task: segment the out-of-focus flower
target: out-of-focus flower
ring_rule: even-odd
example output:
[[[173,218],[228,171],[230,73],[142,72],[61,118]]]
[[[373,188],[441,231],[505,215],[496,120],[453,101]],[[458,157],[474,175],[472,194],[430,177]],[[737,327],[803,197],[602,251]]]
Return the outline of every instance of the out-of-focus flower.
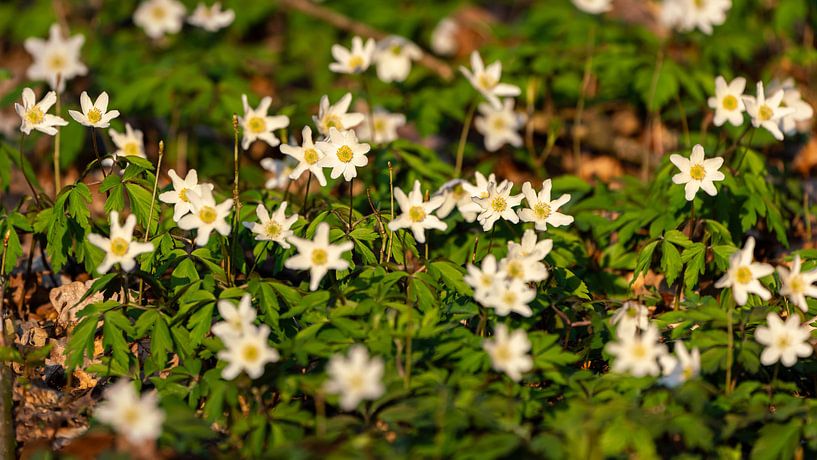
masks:
[[[372,114],[372,120],[365,118],[363,122],[359,124],[355,130],[360,140],[373,142],[379,144],[392,142],[398,138],[397,129],[406,124],[406,119],[405,115],[397,113],[390,113],[383,110],[375,110]],[[374,130],[374,136],[370,135],[372,127]]]
[[[490,356],[493,368],[498,371],[505,372],[512,380],[517,381],[521,380],[523,373],[530,371],[533,367],[533,361],[529,353],[531,346],[530,342],[525,331],[521,329],[510,331],[503,323],[496,326],[494,337],[483,342],[483,347]]]
[[[244,93],[242,99],[244,114],[239,119],[242,129],[243,136],[242,141],[242,149],[247,150],[253,141],[260,140],[266,142],[269,146],[274,147],[281,143],[274,133],[275,130],[284,128],[289,125],[289,117],[284,115],[268,116],[268,111],[271,104],[272,100],[269,96],[262,98],[258,107],[254,109],[249,105],[247,97]]]
[[[473,51],[471,55],[471,69],[461,66],[460,69],[475,89],[476,89],[497,109],[502,109],[501,97],[515,97],[521,94],[520,88],[510,84],[500,82],[502,69],[501,61],[497,61],[485,67],[478,51]]]
[[[493,105],[483,103],[478,106],[479,112],[482,114],[476,118],[474,123],[475,127],[484,137],[484,143],[487,150],[492,152],[497,150],[507,143],[517,148],[522,145],[522,139],[518,131],[524,126],[526,115],[514,112],[514,100],[510,98],[504,100],[501,108],[497,109]]]
[[[384,370],[384,364],[382,359],[378,357],[370,358],[367,349],[362,345],[351,346],[348,353],[348,358],[341,354],[334,355],[330,360],[327,367],[327,373],[329,378],[324,387],[329,394],[340,394],[340,408],[349,411],[355,409],[362,400],[374,400],[380,397],[385,391],[382,381]]]
[[[179,32],[183,26],[186,10],[183,4],[175,0],[146,0],[139,5],[134,13],[133,20],[135,24],[143,29],[148,36],[154,39],[162,38],[166,34],[174,34]]]
[[[376,69],[378,77],[382,82],[403,81],[408,77],[411,69],[412,61],[416,61],[422,57],[422,51],[413,43],[402,37],[396,36],[391,36],[384,39],[379,42],[373,58],[376,65]]]
[[[222,10],[222,6],[219,1],[208,7],[203,3],[199,3],[195,9],[192,15],[188,18],[188,22],[192,25],[196,26],[211,32],[215,32],[232,24],[235,18],[235,13],[232,9]]]
[[[64,40],[59,25],[55,23],[50,27],[48,40],[33,37],[26,39],[24,45],[26,49],[32,56],[34,61],[27,71],[27,77],[32,80],[43,80],[48,82],[52,89],[62,92],[65,88],[65,81],[87,74],[87,68],[80,60],[80,52],[85,39],[80,33]]]
[[[158,394],[154,391],[141,396],[137,394],[132,382],[128,380],[123,379],[106,389],[103,395],[104,400],[97,406],[94,412],[95,418],[104,423],[113,427],[118,434],[127,438],[130,442],[135,444],[147,441],[154,441],[160,436],[165,417],[164,413],[158,406]]]
[[[332,55],[337,61],[329,64],[329,69],[334,72],[339,73],[350,74],[361,73],[368,69],[373,59],[376,45],[374,40],[370,38],[364,43],[360,37],[356,36],[352,40],[352,48],[348,49],[338,44],[333,45],[331,49]]]

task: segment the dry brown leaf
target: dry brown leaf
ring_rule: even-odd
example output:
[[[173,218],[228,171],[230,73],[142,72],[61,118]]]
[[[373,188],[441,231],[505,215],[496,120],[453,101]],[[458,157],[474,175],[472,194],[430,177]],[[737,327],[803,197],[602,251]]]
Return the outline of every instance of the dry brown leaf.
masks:
[[[70,331],[77,322],[77,313],[90,304],[105,300],[101,292],[93,294],[81,302],[79,302],[82,297],[92,285],[93,281],[89,280],[84,283],[77,281],[55,288],[50,291],[49,297],[54,308],[58,312],[59,316],[57,321],[60,326]]]

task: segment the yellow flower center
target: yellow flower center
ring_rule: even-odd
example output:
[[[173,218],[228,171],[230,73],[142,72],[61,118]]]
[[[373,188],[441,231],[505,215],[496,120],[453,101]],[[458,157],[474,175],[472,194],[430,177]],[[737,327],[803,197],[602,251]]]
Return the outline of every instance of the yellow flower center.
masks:
[[[478,84],[482,89],[487,90],[491,90],[496,86],[497,82],[496,80],[486,73],[483,73],[478,76],[477,81],[478,79]]]
[[[758,110],[758,118],[762,121],[766,121],[770,120],[774,116],[774,112],[772,108],[771,108],[767,105],[763,104]]]
[[[141,413],[137,407],[132,405],[128,405],[122,412],[122,418],[126,425],[133,426],[137,424],[141,417]]]
[[[493,284],[493,277],[492,277],[488,275],[482,275],[480,279],[481,283],[483,287],[490,288]]]
[[[794,293],[801,293],[805,290],[805,285],[804,281],[802,277],[798,275],[791,277],[789,282],[789,286],[790,290]]]
[[[353,156],[352,150],[348,145],[344,145],[337,149],[336,153],[337,157],[341,162],[348,163],[352,160]]]
[[[378,119],[375,119],[373,124],[375,133],[379,133],[385,131],[386,127],[385,121],[381,118],[376,118]]]
[[[504,119],[501,117],[495,117],[492,122],[492,126],[494,130],[499,131],[503,131],[505,130],[507,126]]]
[[[36,125],[42,123],[44,120],[44,114],[38,105],[35,105],[26,112],[26,121],[30,124]]]
[[[59,54],[52,54],[49,58],[47,62],[50,69],[56,73],[60,73],[66,66],[67,62],[63,55]]]
[[[265,227],[265,231],[266,235],[270,238],[276,238],[282,232],[282,227],[276,222],[271,220],[267,223]]]
[[[159,21],[163,20],[167,15],[166,11],[163,7],[159,6],[155,6],[155,7],[151,9],[151,15],[154,20]]]
[[[534,213],[538,219],[544,219],[548,218],[551,213],[551,208],[548,203],[540,202],[535,205],[533,209]]]
[[[137,143],[133,142],[129,142],[124,145],[123,150],[124,154],[127,156],[137,156],[139,153],[139,147]]]
[[[120,237],[116,237],[111,240],[111,245],[110,252],[116,256],[121,257],[127,254],[129,246],[129,242],[124,239]]]
[[[690,169],[690,176],[692,179],[700,181],[704,179],[705,175],[705,168],[700,164],[693,164]]]
[[[187,194],[189,190],[190,189],[184,188],[180,191],[179,192],[179,198],[184,202],[189,202],[189,200]]]
[[[325,265],[328,260],[328,256],[327,252],[323,249],[313,249],[311,256],[311,260],[313,264],[317,266]]]
[[[683,369],[683,374],[684,380],[688,380],[693,377],[694,373],[692,366],[685,366]]]
[[[266,131],[266,122],[264,118],[258,116],[250,117],[247,124],[249,129],[252,133],[258,134],[262,133]]]
[[[348,66],[354,71],[362,70],[361,69],[364,65],[365,62],[362,56],[356,55],[349,57]]]
[[[633,357],[637,359],[644,359],[648,354],[647,348],[642,344],[641,343],[637,343],[633,345],[632,352]]]
[[[737,269],[735,276],[736,281],[741,284],[746,284],[752,281],[753,277],[750,268],[746,266],[742,266]]]
[[[494,349],[494,357],[496,361],[503,362],[507,362],[511,360],[512,356],[508,345],[503,343],[504,344],[498,344]]]
[[[313,165],[318,162],[319,158],[319,155],[316,149],[306,149],[304,152],[304,160],[307,164],[312,165]]]
[[[722,107],[727,110],[732,111],[736,110],[738,107],[738,101],[736,97],[732,95],[726,95],[722,100]]]
[[[365,381],[360,374],[355,374],[350,376],[347,383],[349,387],[352,391],[358,391],[356,392],[362,391],[365,387]]]
[[[788,335],[781,335],[777,340],[777,346],[780,348],[787,348],[791,345],[791,341],[789,339]]]
[[[216,219],[218,215],[216,209],[210,206],[203,206],[199,212],[199,217],[202,222],[206,224],[212,224]]]
[[[412,221],[416,223],[421,222],[426,218],[426,212],[422,206],[412,206],[409,211],[409,216]]]
[[[88,121],[93,124],[97,123],[101,120],[102,116],[102,115],[101,111],[97,108],[95,107],[88,111],[87,117]]]
[[[326,115],[323,120],[324,130],[326,132],[328,132],[330,128],[334,127],[335,128],[341,130],[343,129],[343,126],[338,115]]]
[[[491,202],[491,208],[496,212],[503,212],[507,207],[507,203],[505,199],[501,197],[495,197]]]
[[[402,47],[399,45],[392,45],[391,49],[390,47],[390,52],[395,56],[399,56],[402,52]]]
[[[465,191],[462,185],[458,184],[453,188],[452,192],[454,197],[459,200],[459,199],[465,195]]]
[[[244,361],[249,363],[256,362],[259,358],[261,353],[257,345],[250,343],[244,345],[241,351],[241,356]]]
[[[507,266],[507,274],[509,278],[522,278],[524,275],[524,270],[521,263],[516,260],[510,262]]]
[[[502,297],[502,300],[505,305],[513,305],[517,302],[517,297],[515,293],[511,292],[505,292]]]

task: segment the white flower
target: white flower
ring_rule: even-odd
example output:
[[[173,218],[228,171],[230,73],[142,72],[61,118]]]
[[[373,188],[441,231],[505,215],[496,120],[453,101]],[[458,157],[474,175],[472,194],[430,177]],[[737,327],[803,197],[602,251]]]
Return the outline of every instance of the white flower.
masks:
[[[130,124],[126,123],[126,128],[125,133],[121,133],[111,128],[108,132],[116,148],[112,154],[112,158],[106,158],[102,160],[102,166],[110,166],[117,160],[122,157],[130,157],[134,156],[143,158],[147,158],[144,151],[143,135],[142,131],[133,129]]]
[[[514,97],[521,94],[520,88],[516,86],[500,82],[502,66],[501,62],[497,61],[485,67],[478,51],[473,51],[471,55],[471,69],[460,66],[461,71],[475,88],[497,109],[503,108],[499,97]]]
[[[256,318],[256,311],[251,304],[251,297],[248,293],[241,297],[237,308],[231,301],[224,300],[220,300],[217,305],[218,309],[223,321],[217,323],[212,326],[212,333],[224,341],[242,336],[251,328],[253,323]]]
[[[97,269],[98,273],[106,273],[117,262],[124,271],[131,271],[136,265],[135,257],[140,254],[153,251],[153,243],[143,243],[133,240],[133,232],[136,225],[136,217],[132,214],[126,218],[124,226],[120,226],[118,212],[112,211],[110,215],[110,239],[94,233],[88,235],[88,241],[106,252],[105,257]]]
[[[467,222],[473,222],[476,218],[481,209],[472,199],[472,195],[467,191],[465,185],[467,182],[460,179],[454,179],[442,185],[435,195],[444,197],[442,205],[437,209],[436,213],[438,217],[443,218],[447,217],[455,207],[457,208]]]
[[[33,91],[29,88],[24,88],[22,95],[22,105],[15,102],[15,110],[22,120],[20,130],[27,135],[34,129],[52,136],[56,134],[57,130],[56,126],[64,126],[69,123],[60,117],[46,113],[56,101],[56,95],[54,91],[48,92],[40,102],[36,102],[36,97]]]
[[[742,77],[737,77],[727,84],[723,76],[717,76],[715,82],[715,96],[708,99],[708,103],[709,107],[715,110],[714,121],[715,126],[721,126],[727,121],[734,126],[742,126],[744,119],[743,114],[745,107],[743,100],[743,95],[746,85],[746,79]]]
[[[464,281],[470,285],[474,290],[474,299],[484,306],[487,306],[490,297],[499,283],[504,281],[506,274],[498,269],[496,259],[493,254],[489,254],[482,260],[481,269],[471,263],[467,265],[467,273],[464,277]]]
[[[523,195],[521,194],[510,196],[513,184],[508,182],[504,187],[497,187],[494,183],[490,183],[488,187],[488,196],[485,198],[473,198],[473,201],[479,205],[482,210],[478,217],[479,222],[485,231],[491,230],[495,222],[501,218],[509,221],[513,223],[517,223],[519,218],[513,208],[517,206],[522,202]]]
[[[808,312],[808,306],[806,302],[806,296],[814,298],[817,298],[817,286],[812,285],[817,279],[817,269],[806,272],[801,272],[801,261],[799,255],[795,255],[791,272],[786,268],[779,266],[777,268],[782,284],[779,294],[788,296],[790,300],[804,312]]]
[[[674,388],[691,379],[697,377],[700,373],[700,369],[701,365],[700,360],[700,352],[698,348],[693,349],[691,355],[687,350],[683,342],[679,341],[674,347],[675,355],[666,354],[659,358],[660,363],[663,369],[663,376],[659,381],[668,387]]]
[[[474,218],[467,221],[472,222],[478,214],[482,212],[482,209],[480,205],[474,202],[473,198],[487,198],[489,195],[489,186],[491,183],[496,184],[498,189],[503,188],[509,184],[508,180],[497,181],[495,174],[491,173],[487,178],[481,173],[478,170],[475,174],[475,184],[472,184],[466,181],[461,182],[462,187],[467,191],[471,198],[472,205],[468,208],[468,213],[475,213]]]
[[[110,125],[110,121],[118,117],[121,113],[117,110],[107,111],[109,98],[107,93],[103,91],[92,104],[87,92],[83,91],[80,97],[81,112],[73,110],[69,110],[69,115],[76,121],[85,126],[97,128],[106,128]]]
[[[334,128],[330,128],[328,140],[317,142],[316,146],[325,156],[320,160],[319,164],[323,167],[332,168],[330,175],[331,179],[336,179],[342,175],[347,182],[357,176],[357,172],[356,168],[366,166],[368,159],[366,155],[370,150],[370,145],[366,143],[359,143],[356,135],[353,130],[341,131]]]
[[[262,98],[258,107],[254,109],[249,106],[246,94],[242,94],[242,101],[244,112],[243,117],[239,117],[239,123],[241,124],[243,136],[242,141],[242,149],[247,150],[253,141],[262,140],[272,147],[279,145],[280,141],[274,134],[275,130],[284,128],[289,125],[289,119],[286,115],[270,116],[266,115],[273,100],[269,96]]]
[[[810,326],[801,326],[798,315],[792,315],[784,322],[776,313],[768,313],[767,318],[767,327],[758,327],[755,332],[755,340],[766,347],[759,358],[762,364],[768,366],[779,361],[786,367],[792,367],[797,361],[799,357],[804,358],[812,355],[813,347],[807,342],[810,338]]]
[[[330,360],[327,366],[327,373],[329,378],[324,387],[325,391],[331,394],[340,394],[340,406],[343,410],[350,411],[356,408],[362,400],[374,400],[380,397],[385,391],[382,381],[384,370],[384,364],[382,359],[376,356],[370,359],[367,349],[362,345],[357,344],[349,348],[348,359],[341,354],[334,355]]]
[[[568,202],[571,198],[571,194],[564,194],[555,200],[551,200],[552,180],[548,179],[543,182],[541,191],[537,194],[529,182],[525,182],[522,188],[522,192],[526,200],[528,207],[521,209],[518,213],[520,219],[524,222],[534,222],[536,230],[541,231],[546,231],[548,226],[554,227],[558,227],[571,224],[575,219],[571,216],[558,212],[559,208]]]
[[[230,231],[230,225],[227,221],[227,217],[233,205],[233,199],[228,199],[217,205],[210,188],[201,187],[198,193],[194,192],[186,194],[191,208],[191,212],[183,217],[178,222],[178,227],[187,230],[197,229],[197,236],[195,241],[198,246],[204,246],[208,243],[211,232],[215,230],[223,236],[229,235]]]
[[[141,396],[137,394],[132,382],[122,379],[106,389],[103,396],[104,400],[95,408],[94,417],[100,421],[112,427],[119,435],[124,436],[133,444],[141,443],[147,441],[155,441],[160,435],[165,417],[164,413],[158,406],[158,396],[155,390]]]
[[[324,154],[317,149],[313,141],[311,127],[305,126],[302,132],[302,144],[300,147],[283,144],[280,147],[281,152],[299,162],[289,175],[289,179],[297,179],[307,170],[311,172],[317,179],[321,186],[326,186],[327,182],[321,166],[319,162],[323,158]]]
[[[610,320],[611,324],[616,325],[616,334],[619,336],[628,336],[635,335],[637,331],[645,331],[649,326],[649,312],[646,306],[635,301],[626,301],[613,314]]]
[[[665,345],[658,343],[659,331],[654,325],[650,325],[642,333],[630,335],[618,335],[618,340],[607,344],[606,351],[616,357],[611,367],[613,372],[626,373],[639,377],[650,375],[655,376],[659,375],[661,371],[658,361],[667,352]]]
[[[725,176],[719,170],[725,160],[721,157],[717,157],[709,159],[704,159],[705,153],[703,148],[699,143],[693,147],[691,155],[689,159],[685,158],[678,154],[674,154],[670,156],[670,161],[679,168],[680,172],[671,177],[674,184],[685,184],[685,198],[689,201],[693,201],[698,191],[702,189],[711,196],[715,196],[718,192],[713,182],[724,180]]]
[[[256,235],[255,239],[259,241],[273,241],[281,245],[283,248],[288,249],[290,245],[287,240],[293,233],[290,229],[292,225],[298,218],[298,214],[294,214],[287,218],[285,212],[288,204],[285,200],[271,216],[263,204],[258,204],[256,208],[256,212],[259,222],[243,222],[243,225]]]
[[[781,107],[789,108],[793,110],[790,114],[783,116],[780,120],[780,127],[784,134],[793,134],[798,130],[798,126],[800,126],[812,118],[813,114],[813,108],[807,102],[803,100],[800,92],[797,88],[792,78],[788,78],[782,83],[773,82],[770,86],[769,92],[774,93],[778,90],[783,90],[784,94],[781,104]]]
[[[296,237],[290,237],[289,241],[298,249],[298,254],[287,259],[284,264],[286,268],[296,270],[310,270],[310,291],[316,290],[320,281],[329,270],[343,270],[349,267],[349,263],[341,257],[343,253],[351,250],[354,244],[350,241],[346,241],[339,244],[329,244],[329,232],[330,228],[327,223],[323,222],[318,225],[312,241]]]
[[[355,129],[360,140],[369,141],[379,144],[392,142],[398,138],[397,129],[405,125],[406,121],[405,115],[397,113],[391,113],[381,110],[375,110],[372,114],[372,121],[365,117],[363,122]],[[372,127],[374,128],[374,137],[370,136]]]
[[[218,352],[218,359],[227,362],[227,366],[222,370],[221,377],[226,380],[233,380],[244,370],[250,378],[255,379],[261,376],[267,363],[279,361],[280,357],[279,353],[268,345],[269,327],[265,325],[258,327],[248,325],[241,335],[220,337],[225,345],[226,349]]]
[[[80,33],[64,40],[59,25],[55,23],[50,26],[48,40],[33,38],[26,39],[24,44],[25,48],[33,57],[33,63],[27,70],[27,77],[32,80],[44,80],[48,82],[51,88],[61,92],[65,89],[66,81],[87,73],[87,68],[80,60],[80,50],[84,43],[85,38]]]
[[[396,218],[388,224],[388,228],[393,231],[403,228],[410,228],[414,236],[415,240],[419,243],[425,243],[425,230],[429,229],[446,230],[447,224],[442,221],[431,213],[442,205],[443,200],[443,196],[434,196],[428,201],[424,201],[420,181],[415,181],[413,189],[407,196],[400,188],[394,188],[394,196],[401,209],[402,213]]]
[[[794,109],[789,107],[781,107],[781,103],[783,99],[784,93],[782,89],[775,92],[771,98],[766,99],[762,82],[757,82],[757,97],[747,96],[743,96],[743,98],[747,113],[751,116],[753,127],[762,127],[766,129],[778,140],[783,140],[784,136],[779,127],[780,121],[785,117],[794,113]]]
[[[537,282],[544,281],[548,276],[548,271],[544,264],[540,262],[551,251],[553,244],[553,240],[547,239],[538,242],[536,233],[532,230],[526,230],[523,236],[521,245],[511,241],[508,242],[508,254],[500,263],[500,269],[505,272],[508,278],[515,279],[525,282]]]
[[[135,24],[143,29],[148,36],[154,39],[162,38],[166,34],[174,34],[179,32],[182,28],[186,9],[181,3],[175,0],[146,0],[139,5],[134,14],[133,19]]]
[[[612,0],[571,0],[576,7],[584,12],[591,14],[599,14],[610,11],[612,8]]]
[[[756,240],[750,236],[746,241],[744,248],[734,253],[730,259],[730,266],[727,273],[715,283],[716,288],[724,288],[731,287],[734,299],[738,305],[745,305],[749,294],[755,294],[765,301],[771,299],[771,293],[760,283],[759,279],[771,274],[775,271],[771,265],[753,262],[753,252]]]
[[[192,210],[192,205],[190,201],[190,194],[204,195],[204,190],[213,191],[213,184],[198,184],[197,172],[194,168],[189,171],[184,179],[180,178],[174,170],[170,169],[167,174],[171,178],[173,189],[159,195],[159,200],[165,203],[174,205],[174,211],[173,220],[178,223],[180,219]]]
[[[270,173],[270,176],[265,183],[265,188],[270,190],[275,189],[285,189],[289,184],[294,169],[289,158],[281,160],[270,158],[263,158],[260,162],[261,167]]]
[[[376,45],[374,40],[370,38],[366,41],[365,45],[360,37],[356,36],[352,40],[352,46],[351,50],[337,44],[333,45],[331,49],[332,56],[335,58],[336,62],[330,63],[329,68],[332,72],[349,74],[360,73],[368,69],[372,61],[374,54]]]
[[[217,2],[209,7],[203,3],[199,3],[195,9],[192,15],[188,18],[188,22],[192,25],[202,28],[210,32],[215,32],[232,24],[235,18],[235,13],[232,9],[222,10],[221,2]]]
[[[431,39],[431,49],[437,54],[445,56],[455,55],[459,48],[459,44],[457,40],[457,35],[459,28],[456,21],[450,18],[443,18],[436,26],[432,32]]]
[[[731,0],[682,0],[683,15],[680,27],[683,30],[691,30],[696,28],[708,35],[713,32],[713,26],[717,26],[723,24],[726,19],[726,14],[731,7]]]
[[[330,105],[328,96],[324,95],[320,101],[319,112],[318,116],[312,116],[318,130],[321,135],[328,136],[331,128],[341,131],[352,129],[363,121],[365,117],[362,113],[353,112],[347,113],[349,109],[352,99],[351,93],[346,93],[336,104]]]
[[[509,281],[505,280],[497,283],[488,295],[485,306],[494,308],[497,315],[502,316],[506,316],[511,313],[516,313],[522,316],[527,317],[532,316],[532,311],[528,304],[536,298],[536,291],[528,286],[526,283],[518,279],[513,279]]]
[[[553,241],[550,239],[539,240],[535,231],[529,229],[524,232],[521,240],[521,244],[511,241],[507,242],[509,256],[529,258],[536,261],[541,261],[550,253],[553,247]]]
[[[514,110],[514,100],[507,97],[502,105],[498,108],[490,104],[481,103],[478,107],[479,111],[482,115],[477,117],[474,123],[475,127],[484,137],[485,148],[489,151],[496,151],[504,145],[509,144],[515,147],[520,147],[522,144],[522,139],[518,132],[523,127],[526,116],[523,114],[517,114]]]
[[[493,340],[484,340],[483,347],[491,358],[493,369],[504,372],[514,381],[518,381],[522,378],[522,374],[529,371],[533,368],[533,361],[529,353],[531,346],[530,342],[525,331],[520,328],[509,333],[508,328],[503,324],[497,324]]]
[[[404,81],[407,77],[411,69],[412,61],[422,58],[422,51],[413,43],[402,37],[395,36],[391,36],[384,39],[379,42],[373,58],[376,65],[376,69],[378,77],[382,82]]]
[[[685,14],[686,0],[663,0],[660,5],[659,16],[660,23],[666,27],[680,30],[684,30],[686,19]]]

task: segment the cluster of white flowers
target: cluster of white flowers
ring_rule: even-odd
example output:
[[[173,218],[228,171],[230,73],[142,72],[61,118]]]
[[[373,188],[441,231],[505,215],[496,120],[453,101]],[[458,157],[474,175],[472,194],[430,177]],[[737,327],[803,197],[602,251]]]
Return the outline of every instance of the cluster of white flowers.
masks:
[[[168,172],[172,182],[172,190],[161,193],[158,198],[162,202],[175,205],[173,218],[180,228],[187,230],[197,229],[197,236],[195,241],[198,246],[206,246],[213,230],[224,236],[228,236],[231,230],[230,225],[226,220],[233,205],[233,199],[227,199],[220,203],[216,203],[212,184],[199,184],[196,170],[190,170],[184,180],[174,172],[171,168]]]
[[[226,348],[218,353],[218,358],[229,363],[222,371],[222,378],[229,380],[236,378],[243,370],[250,377],[255,379],[261,376],[267,363],[276,362],[280,359],[279,353],[268,345],[269,327],[265,325],[255,326],[256,312],[252,306],[250,295],[246,294],[240,300],[237,307],[231,302],[224,300],[219,301],[217,305],[223,321],[217,323],[212,326],[212,331],[224,344]]]
[[[404,81],[409,75],[413,61],[419,60],[422,56],[422,51],[418,46],[403,37],[395,36],[389,36],[378,42],[370,38],[364,43],[362,37],[354,36],[352,40],[351,49],[338,44],[333,45],[331,51],[335,62],[329,64],[329,69],[334,72],[345,74],[359,74],[365,72],[374,63],[376,67],[376,72],[379,79],[386,83]]]
[[[182,28],[185,20],[186,8],[182,3],[176,0],[145,0],[136,9],[133,16],[134,23],[143,29],[148,36],[153,39],[160,39],[167,34],[177,34]],[[187,22],[192,25],[203,29],[209,32],[215,32],[232,24],[235,18],[235,12],[229,9],[223,10],[220,2],[216,2],[209,7],[203,3],[199,3],[192,14],[187,18]]]

